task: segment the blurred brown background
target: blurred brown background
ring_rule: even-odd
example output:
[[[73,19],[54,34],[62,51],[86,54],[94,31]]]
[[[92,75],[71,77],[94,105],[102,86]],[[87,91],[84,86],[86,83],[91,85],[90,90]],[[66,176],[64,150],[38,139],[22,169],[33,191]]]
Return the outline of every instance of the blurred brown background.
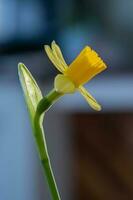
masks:
[[[133,158],[132,156],[133,148],[132,144],[133,140],[132,132],[133,134],[133,128],[132,124],[133,120],[133,115],[130,113],[108,113],[100,115],[79,113],[72,116],[74,127],[74,133],[73,138],[75,149],[75,151],[74,168],[75,184],[76,182],[75,191],[76,194],[75,199],[95,199],[101,200],[104,199],[110,199],[108,200],[117,199],[124,200],[133,198]]]
[[[53,39],[60,45],[67,63],[71,62],[85,45],[89,45],[99,53],[108,66],[107,70],[96,77],[86,84],[86,87],[103,107],[102,112],[98,113],[92,110],[79,93],[64,96],[47,114],[45,120],[45,127],[50,156],[61,195],[63,200],[71,199],[82,200],[132,200],[133,198],[133,96],[133,30],[133,0],[127,0],[65,0],[64,1],[58,0],[0,0],[0,114],[0,181],[0,199],[4,200],[8,200],[12,199],[17,200],[35,200],[50,199],[49,193],[44,178],[32,135],[30,123],[18,77],[17,70],[17,66],[18,62],[23,62],[29,69],[37,81],[44,95],[52,88],[55,75],[58,73],[46,56],[43,49],[43,44],[50,44]]]

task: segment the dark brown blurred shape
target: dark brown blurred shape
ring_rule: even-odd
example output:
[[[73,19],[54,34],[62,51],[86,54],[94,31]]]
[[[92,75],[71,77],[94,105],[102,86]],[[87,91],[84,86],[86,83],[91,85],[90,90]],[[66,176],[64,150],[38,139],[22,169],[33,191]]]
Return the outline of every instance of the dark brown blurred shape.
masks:
[[[75,198],[73,199],[80,200],[133,200],[133,114],[129,113],[117,114],[119,113],[109,114],[82,114],[79,113],[72,116],[73,126],[73,138],[75,153],[73,166],[75,189]]]

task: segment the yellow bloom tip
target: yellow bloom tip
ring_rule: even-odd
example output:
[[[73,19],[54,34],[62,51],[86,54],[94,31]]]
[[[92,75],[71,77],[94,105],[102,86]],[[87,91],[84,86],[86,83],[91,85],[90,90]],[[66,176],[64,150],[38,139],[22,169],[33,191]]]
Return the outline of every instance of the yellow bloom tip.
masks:
[[[95,110],[97,111],[101,111],[102,109],[102,107],[100,106]]]
[[[97,74],[106,69],[106,65],[103,61],[94,50],[93,50],[88,46],[86,46],[80,53],[76,58],[70,65],[66,72],[66,75],[75,83],[76,87],[77,87],[87,82],[91,79]]]

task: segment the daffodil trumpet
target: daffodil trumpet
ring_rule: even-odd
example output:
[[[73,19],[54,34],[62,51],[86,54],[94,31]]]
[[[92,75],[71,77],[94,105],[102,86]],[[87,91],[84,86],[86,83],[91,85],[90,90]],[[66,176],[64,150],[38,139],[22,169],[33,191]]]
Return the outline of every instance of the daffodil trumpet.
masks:
[[[58,45],[53,40],[51,47],[47,45],[44,46],[46,52],[49,58],[54,65],[60,72],[55,78],[54,83],[54,88],[47,95],[43,97],[42,93],[35,80],[29,71],[24,64],[20,63],[18,67],[20,81],[22,86],[30,117],[31,122],[35,140],[37,147],[40,159],[45,173],[50,190],[52,199],[55,200],[61,200],[55,180],[51,166],[48,152],[46,142],[43,126],[43,121],[44,115],[49,108],[62,96],[66,94],[71,94],[75,92],[75,91],[79,91],[93,109],[100,111],[101,107],[91,94],[82,86],[92,79],[96,75],[106,69],[106,65],[103,61],[94,50],[87,46],[85,47],[72,63],[68,66],[65,61],[63,57],[62,53]]]

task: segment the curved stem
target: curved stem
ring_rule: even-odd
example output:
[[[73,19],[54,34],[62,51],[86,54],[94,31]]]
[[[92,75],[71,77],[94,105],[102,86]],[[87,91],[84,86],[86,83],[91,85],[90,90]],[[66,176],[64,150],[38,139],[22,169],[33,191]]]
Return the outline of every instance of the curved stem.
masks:
[[[58,190],[53,173],[51,166],[50,159],[48,153],[46,141],[44,133],[43,125],[43,116],[42,114],[48,110],[51,105],[62,95],[54,90],[53,90],[39,102],[36,113],[34,119],[34,135],[35,139],[38,149],[39,155],[41,160],[42,166],[46,176],[48,184],[51,194],[53,200],[61,200]]]

